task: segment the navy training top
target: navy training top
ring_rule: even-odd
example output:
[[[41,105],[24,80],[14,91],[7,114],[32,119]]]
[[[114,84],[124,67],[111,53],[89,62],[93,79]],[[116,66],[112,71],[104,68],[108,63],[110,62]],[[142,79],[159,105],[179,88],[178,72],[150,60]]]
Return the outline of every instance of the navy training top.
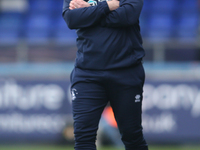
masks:
[[[69,9],[70,0],[64,0],[63,11],[63,17],[67,24],[70,29],[77,29],[77,34],[78,36],[76,41],[78,49],[76,59],[75,66],[83,69],[98,70],[105,70],[114,69],[132,66],[141,61],[145,54],[144,50],[142,46],[142,38],[140,33],[139,18],[142,8],[143,4],[143,0],[120,0],[120,7],[114,11],[110,11],[106,1],[102,0],[94,1],[96,0],[92,0],[86,1],[92,5],[91,7],[80,8],[72,10]]]

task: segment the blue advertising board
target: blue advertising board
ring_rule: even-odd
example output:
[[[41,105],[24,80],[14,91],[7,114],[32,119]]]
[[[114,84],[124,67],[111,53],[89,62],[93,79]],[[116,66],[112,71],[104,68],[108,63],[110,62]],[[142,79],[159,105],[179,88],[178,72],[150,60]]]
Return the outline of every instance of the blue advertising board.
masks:
[[[180,143],[191,142],[200,143],[200,81],[168,81],[157,81],[146,81],[144,88],[143,111],[143,123],[144,133],[147,140],[151,142],[172,143]]]
[[[62,133],[67,123],[72,121],[71,108],[71,101],[69,89],[70,84],[68,79],[53,80],[29,79],[18,79],[11,78],[7,79],[0,79],[0,142],[26,142],[30,141],[41,142],[45,141],[58,143],[64,139]],[[200,81],[181,81],[166,80],[168,81],[147,80],[144,87],[143,112],[143,121],[144,135],[148,142],[163,143],[200,142]]]
[[[27,80],[5,79],[0,79],[0,142],[8,142],[12,141],[16,142],[31,141],[40,142],[44,141],[53,142],[58,142],[63,139],[62,132],[67,122],[71,120],[71,105],[68,97],[69,95],[68,91],[69,87],[69,80]]]

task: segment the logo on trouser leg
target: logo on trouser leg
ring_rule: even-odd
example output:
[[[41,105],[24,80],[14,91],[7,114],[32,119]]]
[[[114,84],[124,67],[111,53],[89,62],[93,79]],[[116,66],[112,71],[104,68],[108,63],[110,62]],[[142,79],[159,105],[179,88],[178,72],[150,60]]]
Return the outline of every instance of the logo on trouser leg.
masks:
[[[141,101],[141,97],[138,93],[135,97],[135,102],[140,102]]]
[[[72,100],[75,100],[76,99],[76,95],[79,93],[77,91],[74,87],[71,91],[71,96]]]

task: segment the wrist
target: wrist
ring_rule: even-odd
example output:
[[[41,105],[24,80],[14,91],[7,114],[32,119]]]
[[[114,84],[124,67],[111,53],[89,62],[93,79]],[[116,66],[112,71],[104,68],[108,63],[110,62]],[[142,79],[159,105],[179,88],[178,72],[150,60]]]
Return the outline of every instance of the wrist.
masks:
[[[115,9],[119,8],[119,1],[115,0],[109,0],[111,1],[106,1],[110,10],[110,11],[117,10]]]

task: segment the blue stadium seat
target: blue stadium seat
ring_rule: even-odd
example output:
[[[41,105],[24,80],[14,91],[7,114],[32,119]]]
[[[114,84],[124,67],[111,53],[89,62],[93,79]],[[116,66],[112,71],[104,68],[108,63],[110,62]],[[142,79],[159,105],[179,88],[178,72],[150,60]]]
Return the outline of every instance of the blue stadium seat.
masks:
[[[179,0],[179,5],[176,6],[179,8],[179,11],[194,11],[198,9],[198,0]]]
[[[75,40],[76,36],[75,30],[70,30],[67,26],[62,17],[62,10],[63,0],[28,0],[30,3],[30,9],[29,13],[27,13],[25,18],[23,18],[23,15],[18,13],[0,13],[0,43],[8,43],[12,44],[17,43],[20,38],[27,38],[29,43],[41,43],[48,42],[51,38],[55,39],[57,43],[70,43]],[[197,34],[198,22],[198,9],[197,0],[145,0],[140,20],[141,30],[143,37],[147,37],[151,39],[160,40],[167,39],[171,37],[175,37],[181,39],[196,38]]]
[[[141,14],[140,21],[141,33],[143,37],[147,37],[147,33],[149,29],[149,17],[148,13],[146,13],[142,12]]]
[[[199,21],[199,17],[198,14],[190,13],[182,13],[177,23],[177,37],[181,39],[182,40],[186,40],[193,39],[197,38]]]
[[[42,29],[40,28],[44,29],[48,28],[51,23],[50,16],[46,14],[38,13],[32,13],[34,14],[30,14],[27,21],[27,27],[30,28],[38,28]]]
[[[26,37],[28,42],[31,43],[41,43],[48,42],[49,38],[49,34],[51,30],[51,20],[49,15],[40,13],[36,14],[29,14],[31,15],[27,17],[25,28],[25,37]]]
[[[149,6],[151,9],[151,11],[154,11],[167,12],[175,10],[176,6],[176,2],[178,1],[175,0],[154,0],[150,2],[149,1]]]
[[[170,14],[161,13],[159,14],[152,14],[151,18],[150,16],[148,27],[149,26],[148,30],[148,34],[147,32],[149,38],[153,40],[161,40],[170,38],[172,34],[172,27],[174,22],[173,21],[172,15]]]
[[[146,0],[145,2],[144,0],[142,12],[150,12],[151,10],[151,2],[148,0]]]
[[[0,16],[0,28],[10,28],[14,29],[13,28],[17,29],[20,28],[22,22],[21,18],[22,20],[22,18],[21,14],[17,13],[1,13]]]
[[[21,26],[23,22],[22,21],[22,15],[19,13],[1,13],[0,16],[0,44],[16,44],[18,42],[21,28]]]
[[[14,30],[6,30],[0,29],[0,44],[3,45],[12,45],[17,44],[17,43],[19,40],[19,35],[18,31]]]
[[[63,4],[63,0],[53,0],[52,2],[53,8],[54,10],[61,11],[62,13]]]
[[[67,26],[67,25],[62,17],[61,16],[57,18],[56,18],[54,22],[55,22],[55,26],[54,35],[53,35],[57,43],[62,44],[74,44],[77,36],[76,33],[76,31],[74,30],[70,30]]]
[[[26,37],[27,42],[30,44],[44,44],[48,42],[49,42],[49,32],[45,30],[34,30],[27,32]]]
[[[54,3],[53,2],[58,0],[29,0],[30,10],[33,11],[42,12],[46,13],[50,12],[53,8],[54,7]]]
[[[142,11],[140,20],[141,22],[141,32],[144,38],[145,37],[149,37],[155,39],[163,39],[170,38],[172,35],[171,31],[172,33],[174,23],[174,19],[173,16],[176,10],[176,8],[177,0],[146,0],[148,1],[144,1],[144,6]]]

